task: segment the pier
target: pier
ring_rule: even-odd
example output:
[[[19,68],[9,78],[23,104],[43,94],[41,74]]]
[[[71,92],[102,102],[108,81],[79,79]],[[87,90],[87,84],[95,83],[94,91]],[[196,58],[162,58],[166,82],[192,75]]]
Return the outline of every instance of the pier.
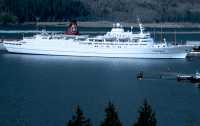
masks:
[[[165,80],[177,80],[178,82],[187,81],[191,83],[199,84],[200,86],[200,73],[198,72],[197,72],[194,74],[186,74],[172,73],[168,72],[170,73],[162,73],[164,74],[160,73],[156,74],[148,73],[150,74],[146,73],[145,76],[143,71],[140,71],[136,76],[137,80],[153,80],[151,79],[158,80],[160,79]]]

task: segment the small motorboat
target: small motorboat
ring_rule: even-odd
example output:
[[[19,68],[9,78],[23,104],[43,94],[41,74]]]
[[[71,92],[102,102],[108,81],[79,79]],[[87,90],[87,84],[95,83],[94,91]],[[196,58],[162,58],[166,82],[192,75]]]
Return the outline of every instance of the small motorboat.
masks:
[[[137,77],[137,80],[142,80],[144,77],[144,73],[142,71],[138,73],[136,77]]]

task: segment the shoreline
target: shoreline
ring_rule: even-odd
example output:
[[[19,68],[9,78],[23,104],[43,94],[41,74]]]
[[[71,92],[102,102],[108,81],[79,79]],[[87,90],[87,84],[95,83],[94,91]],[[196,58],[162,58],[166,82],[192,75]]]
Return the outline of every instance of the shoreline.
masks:
[[[144,26],[148,28],[200,28],[200,23],[192,23],[188,22],[180,23],[170,22],[167,22],[163,23],[143,23]],[[21,25],[23,26],[30,25],[38,27],[67,27],[69,23],[70,22],[36,22],[24,22],[26,23],[18,24],[12,24],[4,25],[0,24],[0,26],[14,26]],[[117,22],[105,21],[79,21],[77,22],[79,27],[97,28],[110,28],[114,25],[112,24]],[[129,22],[118,22],[121,24],[125,27],[129,27],[133,26],[134,27],[138,27],[138,23],[134,22],[133,23]]]
[[[144,26],[150,28],[162,28],[160,27],[165,28],[200,28],[200,23],[175,23],[168,22],[166,23],[143,23]],[[87,21],[83,22],[81,21],[79,22],[78,20],[78,26],[81,27],[99,28],[103,28],[107,27],[109,28],[113,27],[113,23],[117,23],[116,22],[106,21]],[[23,24],[30,24],[38,26],[47,26],[60,27],[64,27],[68,26],[69,22],[37,22],[39,23],[31,22],[27,22]],[[138,23],[132,22],[134,23],[128,22],[118,22],[121,24],[125,27],[129,27],[133,26],[134,27],[138,27]]]

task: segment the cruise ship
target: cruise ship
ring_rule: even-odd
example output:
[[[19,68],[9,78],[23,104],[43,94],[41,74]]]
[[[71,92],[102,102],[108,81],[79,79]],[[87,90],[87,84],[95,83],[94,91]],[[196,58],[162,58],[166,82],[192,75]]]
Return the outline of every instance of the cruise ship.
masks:
[[[4,41],[3,43],[6,48],[8,52],[12,53],[35,54],[45,55],[70,56],[85,56],[90,57],[88,56],[97,57],[114,57],[137,58],[186,58],[187,54],[191,49],[191,47],[184,45],[174,45],[167,43],[165,38],[162,43],[156,43],[152,37],[151,37],[150,33],[145,31],[143,25],[139,22],[140,31],[136,33],[131,30],[126,32],[120,23],[114,24],[112,30],[103,35],[100,35],[93,37],[86,36],[75,33],[76,34],[48,34],[44,32],[40,34],[35,35],[32,37],[24,37],[23,40],[17,41]],[[76,27],[70,27],[73,33],[75,28],[76,31]]]

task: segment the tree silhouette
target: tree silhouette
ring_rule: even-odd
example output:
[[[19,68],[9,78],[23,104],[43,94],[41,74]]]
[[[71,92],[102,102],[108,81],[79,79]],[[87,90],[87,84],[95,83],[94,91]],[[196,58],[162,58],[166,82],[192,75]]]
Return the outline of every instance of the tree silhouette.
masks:
[[[139,116],[137,120],[134,124],[134,126],[156,126],[157,121],[155,117],[155,111],[154,113],[151,107],[148,103],[146,99],[143,104],[140,108],[138,112],[139,112]]]
[[[105,110],[106,116],[104,120],[102,121],[101,126],[122,126],[121,122],[120,121],[115,107],[114,104],[113,104],[110,102],[109,101],[107,108]]]
[[[91,126],[90,119],[86,119],[86,117],[84,115],[82,110],[81,110],[79,105],[78,105],[75,111],[75,114],[72,118],[72,120],[69,120],[67,126]]]

